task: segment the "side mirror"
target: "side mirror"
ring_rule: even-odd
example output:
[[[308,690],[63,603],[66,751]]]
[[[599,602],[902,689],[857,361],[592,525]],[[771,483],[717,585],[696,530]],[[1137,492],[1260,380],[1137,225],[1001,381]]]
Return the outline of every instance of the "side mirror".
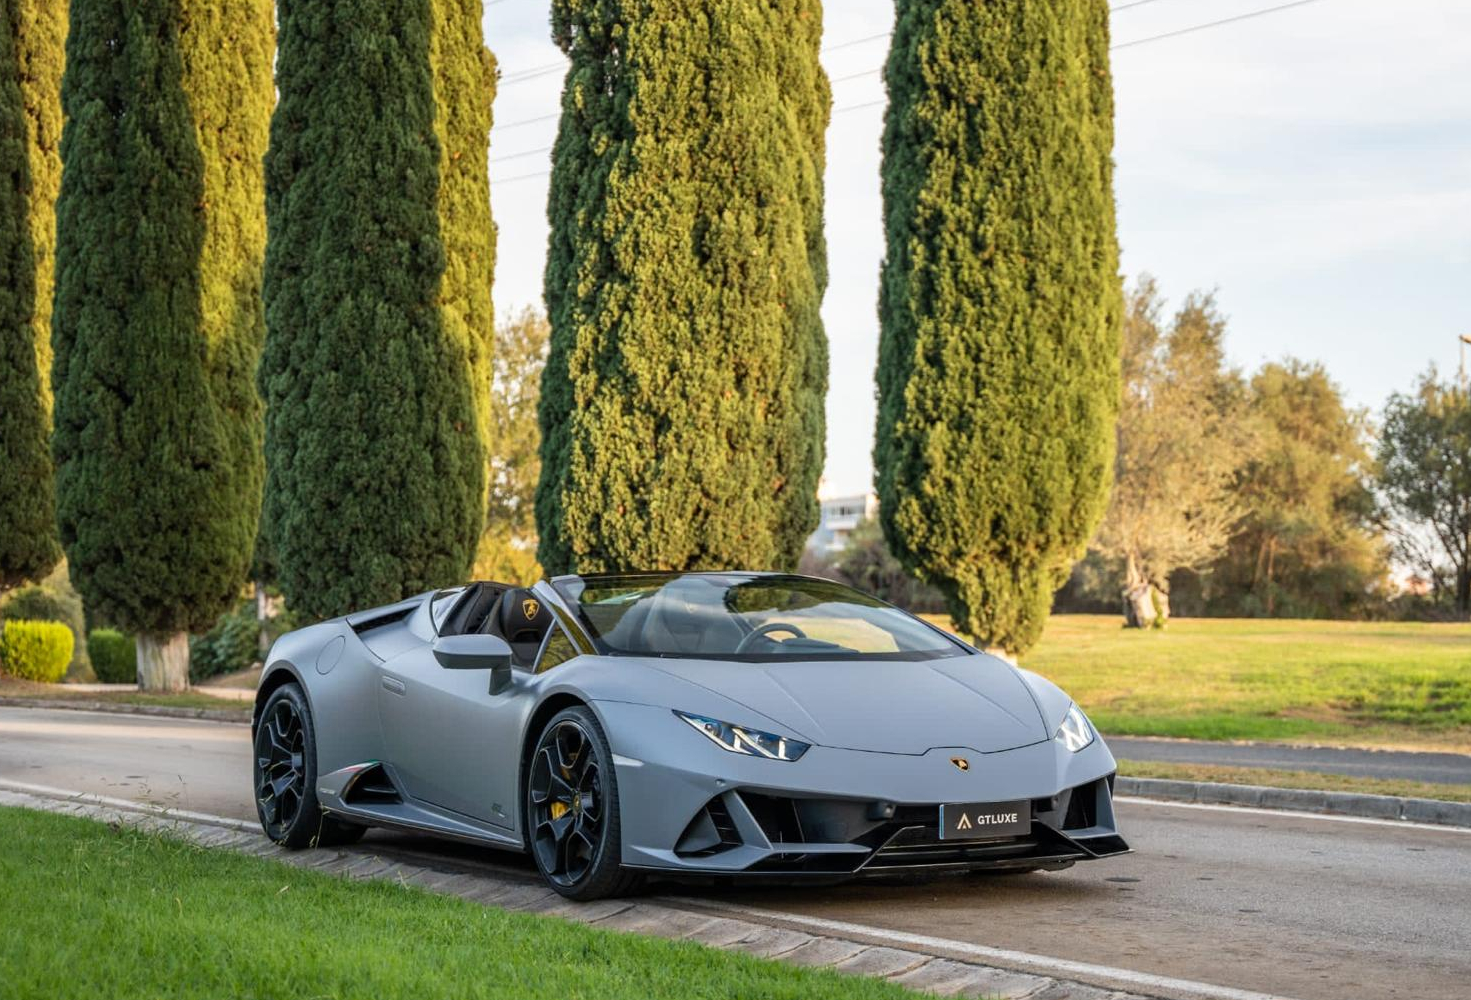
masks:
[[[508,644],[498,636],[479,634],[462,634],[437,637],[431,647],[436,660],[446,669],[469,670],[491,670],[490,693],[495,695],[510,685],[512,653]]]

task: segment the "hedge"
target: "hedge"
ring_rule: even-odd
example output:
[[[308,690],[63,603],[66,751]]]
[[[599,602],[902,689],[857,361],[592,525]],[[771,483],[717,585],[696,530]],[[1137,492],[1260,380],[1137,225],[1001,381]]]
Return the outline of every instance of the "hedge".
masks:
[[[54,622],[38,621],[8,620],[0,631],[0,663],[8,674],[22,679],[52,683],[60,681],[64,676],[73,651],[74,639],[72,632],[66,625]]]
[[[233,611],[224,615],[208,633],[190,640],[190,681],[196,682],[215,676],[242,671],[251,668],[260,658],[259,648],[261,628],[251,604],[242,604]]]
[[[8,620],[58,622],[67,626],[74,635],[72,658],[67,671],[73,680],[90,680],[90,659],[84,639],[86,633],[84,612],[81,599],[66,582],[65,568],[61,567],[42,583],[23,586],[11,592],[0,606],[0,623]]]
[[[132,637],[113,629],[99,628],[93,630],[87,640],[87,648],[98,680],[105,683],[136,683],[137,677],[136,643]]]

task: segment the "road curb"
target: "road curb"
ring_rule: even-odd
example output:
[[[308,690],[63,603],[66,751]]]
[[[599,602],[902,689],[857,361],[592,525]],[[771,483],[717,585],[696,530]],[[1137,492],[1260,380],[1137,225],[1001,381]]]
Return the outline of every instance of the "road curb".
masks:
[[[609,900],[583,904],[568,901],[531,878],[496,873],[462,860],[441,859],[369,844],[340,849],[281,850],[250,824],[88,794],[76,794],[0,779],[0,806],[20,806],[127,825],[213,848],[258,856],[344,878],[389,881],[490,906],[564,919],[602,929],[660,936],[802,965],[885,979],[924,993],[1008,1000],[1275,1000],[1270,995],[977,947],[972,949],[997,962],[966,960],[955,952],[963,943],[898,934],[884,935],[890,944],[866,938],[861,927],[801,919],[737,908],[714,908],[674,897]],[[1132,977],[1133,982],[1110,982],[1108,973]]]
[[[1157,800],[1250,807],[1332,815],[1340,815],[1471,828],[1471,804],[1430,799],[1220,783],[1125,777],[1116,778],[1115,794]]]
[[[220,709],[146,705],[73,699],[53,699],[7,696],[0,696],[0,707],[12,707],[102,712],[107,713],[201,720],[238,724],[248,724],[248,720],[242,717],[243,712]]]

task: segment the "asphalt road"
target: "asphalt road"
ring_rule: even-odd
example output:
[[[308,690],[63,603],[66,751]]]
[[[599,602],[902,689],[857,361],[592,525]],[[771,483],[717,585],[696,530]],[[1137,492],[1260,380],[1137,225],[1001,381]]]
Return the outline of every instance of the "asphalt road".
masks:
[[[1229,743],[1147,738],[1109,737],[1108,743],[1116,758],[1140,761],[1182,763],[1310,771],[1358,777],[1411,780],[1436,783],[1471,784],[1471,755],[1462,754],[1287,746],[1268,743]]]
[[[1138,853],[1053,874],[1006,877],[965,876],[924,882],[860,883],[823,889],[686,890],[706,904],[744,906],[837,920],[1309,1000],[1348,998],[1465,999],[1471,979],[1471,832],[1127,801],[1118,807],[1125,833]],[[254,819],[249,793],[249,742],[244,726],[69,711],[0,708],[0,778],[78,790],[244,819]],[[487,850],[478,854],[488,863],[527,871],[524,859]],[[457,854],[464,851],[421,838],[412,847]],[[372,833],[386,847],[403,840]]]

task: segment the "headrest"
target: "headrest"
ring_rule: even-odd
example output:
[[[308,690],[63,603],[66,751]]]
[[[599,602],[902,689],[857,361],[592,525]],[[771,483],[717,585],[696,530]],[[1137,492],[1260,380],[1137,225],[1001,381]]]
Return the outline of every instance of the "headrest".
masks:
[[[500,630],[503,637],[512,643],[534,640],[538,642],[552,625],[553,616],[542,600],[529,589],[515,588],[505,592],[500,602],[499,611]]]

